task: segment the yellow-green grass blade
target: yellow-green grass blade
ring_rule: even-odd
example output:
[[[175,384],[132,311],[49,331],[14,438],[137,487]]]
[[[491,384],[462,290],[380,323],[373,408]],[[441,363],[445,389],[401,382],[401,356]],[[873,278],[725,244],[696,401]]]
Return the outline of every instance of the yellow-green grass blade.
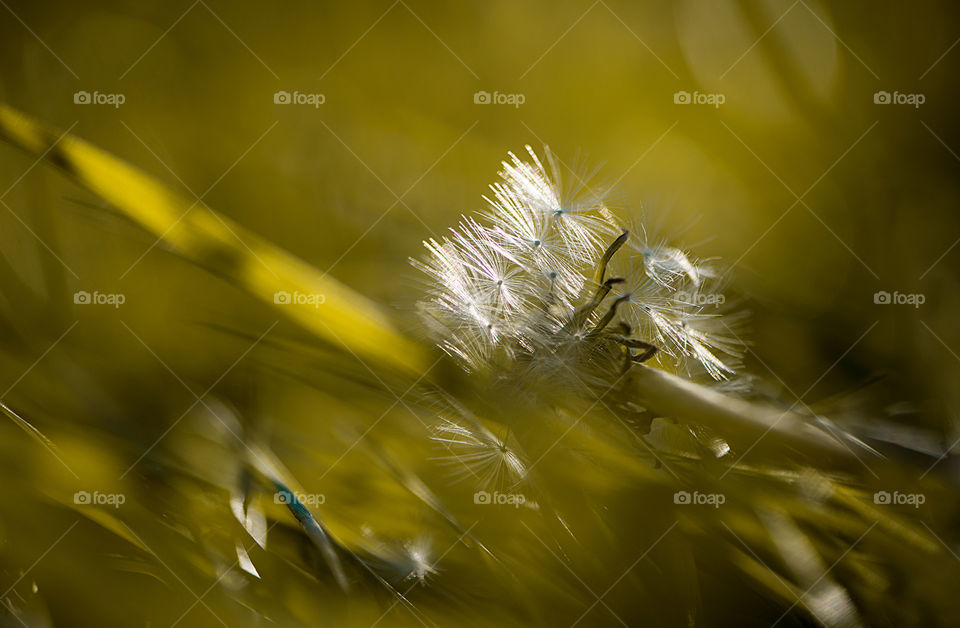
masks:
[[[173,191],[154,178],[116,157],[72,135],[58,132],[5,105],[0,104],[0,137],[55,166],[161,240],[174,252],[229,280],[318,336],[355,354],[364,361],[415,375],[422,374],[430,363],[427,349],[399,333],[377,304],[284,250],[212,210],[199,201],[193,201]],[[304,295],[311,298],[279,300],[294,302],[277,303],[277,294]]]

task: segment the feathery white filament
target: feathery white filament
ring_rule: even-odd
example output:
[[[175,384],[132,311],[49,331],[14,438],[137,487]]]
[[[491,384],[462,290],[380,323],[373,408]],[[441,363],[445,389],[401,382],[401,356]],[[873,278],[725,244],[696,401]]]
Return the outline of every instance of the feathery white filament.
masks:
[[[642,224],[618,255],[608,275],[623,278],[623,314],[611,312],[611,300],[593,301],[600,290],[593,278],[604,252],[622,229],[599,194],[564,195],[556,160],[547,149],[548,170],[529,145],[530,162],[509,153],[500,173],[500,181],[492,185],[487,210],[481,214],[490,226],[465,216],[447,238],[425,242],[427,260],[413,263],[432,279],[423,309],[431,315],[431,326],[439,332],[438,344],[470,370],[490,370],[497,366],[509,368],[519,357],[550,372],[570,371],[568,362],[610,354],[609,345],[598,344],[615,313],[629,327],[617,327],[661,348],[661,358],[681,370],[692,359],[713,379],[721,380],[733,374],[744,349],[738,334],[726,326],[727,317],[715,308],[708,309],[718,296],[706,286],[714,271],[682,250],[649,238]],[[483,443],[462,434],[462,440],[451,445],[480,447]],[[563,362],[563,369],[550,366],[550,360]],[[481,452],[470,461],[488,461]],[[453,423],[445,428],[453,434]]]
[[[431,439],[451,455],[436,458],[444,465],[450,468],[452,478],[457,481],[473,479],[480,489],[490,489],[513,488],[525,478],[527,465],[507,429],[503,427],[499,428],[500,436],[477,422],[441,417],[439,422],[433,426]]]

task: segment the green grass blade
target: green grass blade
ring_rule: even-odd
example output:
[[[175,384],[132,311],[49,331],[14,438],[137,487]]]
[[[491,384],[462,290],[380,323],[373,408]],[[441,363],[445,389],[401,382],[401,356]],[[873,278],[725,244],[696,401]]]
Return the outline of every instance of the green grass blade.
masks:
[[[399,333],[377,304],[284,250],[212,210],[199,201],[193,201],[174,192],[157,180],[114,156],[72,135],[58,132],[5,105],[0,104],[0,138],[55,166],[158,238],[176,253],[229,280],[318,336],[346,349],[364,360],[415,375],[422,373],[430,363],[427,350]],[[276,294],[322,295],[323,303],[318,306],[311,303],[276,303]]]

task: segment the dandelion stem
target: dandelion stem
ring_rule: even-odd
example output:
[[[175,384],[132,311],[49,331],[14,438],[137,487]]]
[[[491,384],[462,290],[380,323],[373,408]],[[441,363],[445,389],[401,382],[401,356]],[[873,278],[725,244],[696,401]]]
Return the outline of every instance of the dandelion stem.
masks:
[[[719,430],[732,444],[740,446],[742,454],[753,448],[766,448],[767,441],[789,446],[818,457],[821,463],[823,455],[833,462],[848,464],[855,460],[854,453],[841,442],[816,427],[799,414],[731,397],[662,370],[638,364],[633,368],[632,383],[639,402],[655,413],[682,421],[706,425]]]

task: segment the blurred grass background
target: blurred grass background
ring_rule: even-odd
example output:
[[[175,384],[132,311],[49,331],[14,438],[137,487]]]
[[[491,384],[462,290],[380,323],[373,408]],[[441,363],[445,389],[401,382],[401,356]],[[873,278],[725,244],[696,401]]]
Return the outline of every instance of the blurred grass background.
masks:
[[[7,2],[0,9],[0,99],[121,156],[187,194],[201,195],[206,203],[369,296],[395,307],[412,329],[417,287],[405,260],[420,253],[421,242],[477,208],[506,151],[546,144],[571,167],[579,154],[617,185],[613,199],[623,215],[653,214],[675,241],[734,265],[734,290],[747,296],[755,316],[751,372],[809,403],[851,389],[870,376],[886,372],[881,400],[899,420],[923,426],[952,443],[960,390],[960,300],[958,296],[960,131],[956,114],[960,11],[953,2],[680,1],[676,2],[491,2],[455,5],[407,0],[377,3],[98,2]],[[98,201],[11,148],[0,148],[3,341],[9,353],[0,366],[5,401],[40,415],[72,416],[78,447],[88,448],[89,475],[115,478],[136,456],[135,443],[149,443],[194,399],[166,367],[201,393],[231,367],[250,342],[211,332],[210,323],[261,335],[275,317],[234,288],[163,252],[153,237],[95,208]],[[251,379],[283,390],[267,396],[272,414],[331,407],[267,381],[242,364],[217,385],[242,400]],[[126,294],[127,302],[116,310],[75,308],[76,290]],[[879,290],[926,295],[921,307],[875,304]],[[925,94],[922,106],[874,104],[877,91]],[[721,107],[675,104],[678,91],[724,94]],[[122,106],[74,104],[77,91],[124,94]],[[522,106],[475,104],[474,93],[482,91],[524,95]],[[321,106],[274,104],[279,91],[324,94]],[[4,472],[55,465],[40,449]],[[85,442],[83,422],[128,445]],[[36,556],[63,528],[54,524],[23,555]],[[375,416],[392,400],[368,401]],[[20,377],[42,355],[44,368]]]

